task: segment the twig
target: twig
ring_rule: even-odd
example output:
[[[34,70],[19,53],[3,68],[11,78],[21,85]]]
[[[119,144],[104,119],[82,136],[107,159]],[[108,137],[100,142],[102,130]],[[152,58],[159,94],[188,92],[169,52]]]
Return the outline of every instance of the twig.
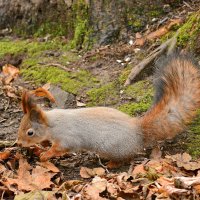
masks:
[[[15,145],[16,141],[0,141],[0,148],[9,147],[13,147],[11,146]]]
[[[100,158],[99,155],[95,154],[98,159],[99,165],[103,167],[105,169],[106,173],[109,173],[109,171],[106,166],[102,163]]]
[[[48,67],[49,66],[59,67],[59,68],[63,69],[63,70],[68,72],[72,72],[73,70],[68,68],[65,66],[58,63],[44,63],[40,62],[37,64],[43,65]]]
[[[177,33],[171,38],[164,43],[162,44],[151,53],[143,60],[137,65],[133,68],[126,81],[124,85],[125,86],[127,86],[131,84],[131,83],[135,78],[141,71],[155,60],[155,58],[156,58],[162,54],[167,50],[167,55],[171,54],[174,50],[176,46],[177,38],[179,31],[177,31]]]
[[[189,8],[193,10],[194,10],[187,2],[183,1],[183,5],[184,4]]]
[[[2,119],[1,121],[0,119],[0,123],[1,123],[7,120],[8,119]]]

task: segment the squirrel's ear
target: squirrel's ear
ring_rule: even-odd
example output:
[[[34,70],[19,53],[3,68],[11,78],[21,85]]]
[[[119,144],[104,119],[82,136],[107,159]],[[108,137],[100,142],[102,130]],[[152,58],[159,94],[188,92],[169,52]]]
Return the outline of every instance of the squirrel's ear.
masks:
[[[47,119],[46,116],[43,111],[39,108],[33,108],[30,112],[30,119],[32,122],[36,122],[42,124],[48,125]]]
[[[36,108],[37,106],[33,101],[33,100],[30,94],[26,91],[24,91],[22,95],[22,106],[24,114],[29,113],[30,113],[31,110]]]

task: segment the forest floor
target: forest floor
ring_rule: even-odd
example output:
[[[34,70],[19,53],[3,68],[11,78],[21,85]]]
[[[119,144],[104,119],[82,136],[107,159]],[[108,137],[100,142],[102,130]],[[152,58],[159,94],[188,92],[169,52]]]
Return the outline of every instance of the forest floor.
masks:
[[[125,199],[200,199],[199,177],[200,161],[194,160],[186,153],[188,137],[187,131],[171,141],[166,141],[162,148],[163,157],[159,160],[152,160],[148,158],[149,151],[136,157],[133,162],[116,169],[109,170],[105,168],[107,160],[100,160],[94,153],[82,152],[84,153],[74,152],[59,158],[54,158],[45,163],[39,161],[37,149],[18,148],[16,144],[11,145],[17,138],[17,133],[23,113],[21,106],[21,95],[24,88],[30,90],[43,86],[46,82],[51,82],[62,88],[63,96],[67,92],[73,96],[64,100],[71,102],[65,108],[75,108],[85,106],[109,106],[114,107],[134,116],[142,115],[148,108],[152,101],[153,92],[152,85],[152,76],[153,66],[141,73],[133,86],[126,88],[123,85],[132,67],[138,63],[162,42],[161,40],[150,42],[143,46],[133,46],[128,42],[98,48],[87,52],[66,49],[65,38],[58,38],[51,40],[51,38],[38,38],[24,39],[7,36],[0,39],[0,67],[10,64],[20,69],[20,75],[5,84],[5,81],[10,75],[1,72],[0,77],[0,147],[1,151],[0,158],[0,193],[1,199],[36,199],[62,199],[116,199],[120,200]],[[200,6],[200,1],[189,4],[186,3],[169,14],[169,19],[184,17],[197,10]],[[42,100],[41,107],[48,109],[55,107],[47,99]],[[161,18],[151,25],[148,31],[152,32],[158,29],[158,23],[164,20]],[[64,74],[67,82],[56,78]]]

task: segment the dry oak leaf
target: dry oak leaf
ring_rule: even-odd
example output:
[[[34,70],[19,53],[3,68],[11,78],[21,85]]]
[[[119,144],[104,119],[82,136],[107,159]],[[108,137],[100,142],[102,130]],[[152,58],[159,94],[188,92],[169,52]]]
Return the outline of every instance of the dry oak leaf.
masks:
[[[132,176],[135,177],[139,175],[139,176],[142,175],[146,174],[147,172],[144,168],[144,164],[140,164],[140,165],[135,166],[132,172]]]
[[[6,167],[0,163],[0,174],[2,174],[5,170],[6,172]]]
[[[106,190],[107,184],[107,180],[103,178],[98,177],[94,177],[91,183],[91,184],[85,186],[87,187],[84,187],[83,194],[85,198],[83,199],[99,200],[105,200],[108,198],[104,198],[100,196],[100,193],[104,192]]]
[[[52,181],[51,183],[51,178],[55,175],[54,173],[50,173],[49,170],[46,169],[42,167],[38,166],[32,169],[32,168],[25,159],[21,158],[19,161],[19,169],[17,170],[17,174],[16,178],[6,178],[5,184],[8,186],[9,185],[17,185],[18,190],[23,191],[41,190],[45,188],[50,188],[53,183]]]
[[[0,152],[0,160],[3,160],[8,159],[9,155],[10,157],[11,152],[8,150],[3,151],[5,152]]]
[[[50,171],[55,172],[53,173],[57,173],[61,171],[52,163],[48,161],[44,162],[40,162],[36,163],[43,167],[49,170]]]
[[[79,184],[83,183],[83,181],[77,180],[70,180],[65,182],[59,187],[58,191],[65,191],[70,189],[74,187],[75,186],[79,185]],[[82,189],[82,184],[81,187]]]
[[[7,64],[3,66],[2,69],[2,74],[5,76],[4,81],[5,84],[9,84],[12,80],[17,78],[19,74],[19,69],[14,66],[10,64]]]
[[[192,159],[190,155],[186,153],[182,153],[184,154],[177,154],[172,156],[168,156],[168,158],[170,158],[174,161],[175,161],[178,167],[183,167],[184,169],[193,171],[199,169],[200,169],[200,161],[191,161]]]
[[[48,200],[56,200],[58,199],[54,196],[54,192],[50,191],[34,191],[24,194],[16,195],[14,199],[15,200],[45,200],[43,199]]]
[[[174,186],[166,185],[168,186],[163,186],[162,189],[160,187],[160,193],[161,191],[166,193],[169,197],[170,196],[174,194],[181,195],[185,194],[189,194],[191,192],[185,189],[181,189],[173,187]]]
[[[105,169],[101,168],[102,167],[96,168],[91,169],[86,167],[81,167],[80,172],[81,177],[84,178],[89,178],[93,177],[97,175],[99,176],[103,176],[105,173]]]
[[[197,194],[200,194],[200,184],[198,185],[193,186],[193,187]]]

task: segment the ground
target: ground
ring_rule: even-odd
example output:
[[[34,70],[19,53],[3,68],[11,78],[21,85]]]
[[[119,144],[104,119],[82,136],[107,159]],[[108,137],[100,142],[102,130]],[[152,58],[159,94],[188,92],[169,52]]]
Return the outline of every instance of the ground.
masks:
[[[0,118],[0,141],[15,141],[17,137],[17,131],[23,114],[20,102],[22,87],[31,90],[41,86],[48,82],[57,85],[66,91],[74,95],[77,101],[89,106],[105,106],[114,107],[132,116],[140,116],[146,112],[151,105],[153,97],[154,90],[152,85],[153,79],[152,75],[153,67],[151,66],[141,74],[134,84],[124,88],[124,83],[133,66],[146,57],[153,47],[153,42],[142,48],[137,53],[137,49],[128,44],[116,44],[91,50],[87,52],[70,49],[67,42],[64,37],[48,38],[34,38],[24,39],[9,36],[0,39],[0,65],[1,67],[8,63],[20,68],[20,77],[7,85],[0,83],[0,109],[1,113]],[[84,180],[79,173],[82,166],[92,168],[101,166],[99,160],[95,154],[86,152],[82,153],[75,152],[60,158],[56,158],[51,160],[61,171],[63,175],[63,180]],[[193,124],[183,133],[176,138],[170,141],[166,141],[162,149],[164,155],[169,155],[188,151],[193,157],[197,158],[199,154],[199,116]],[[179,45],[184,46],[188,39],[188,29],[192,29],[191,25],[194,15],[192,15],[185,22],[182,29],[182,37],[179,37]],[[26,156],[28,161],[34,166],[38,160],[38,157],[34,155],[30,150],[22,149],[21,153]],[[147,154],[140,156],[135,159],[135,164],[141,163],[146,158],[148,158],[149,150],[147,150]],[[115,170],[110,171],[118,173],[129,170],[130,163]],[[48,109],[51,104],[46,102],[43,106]],[[159,44],[167,39],[163,37],[158,42]],[[193,37],[197,30],[193,28]],[[102,163],[105,165],[107,161],[102,159]],[[167,37],[174,33],[173,29]],[[193,49],[198,50],[197,44]],[[73,108],[79,107],[76,103]],[[5,148],[1,145],[2,152]]]

